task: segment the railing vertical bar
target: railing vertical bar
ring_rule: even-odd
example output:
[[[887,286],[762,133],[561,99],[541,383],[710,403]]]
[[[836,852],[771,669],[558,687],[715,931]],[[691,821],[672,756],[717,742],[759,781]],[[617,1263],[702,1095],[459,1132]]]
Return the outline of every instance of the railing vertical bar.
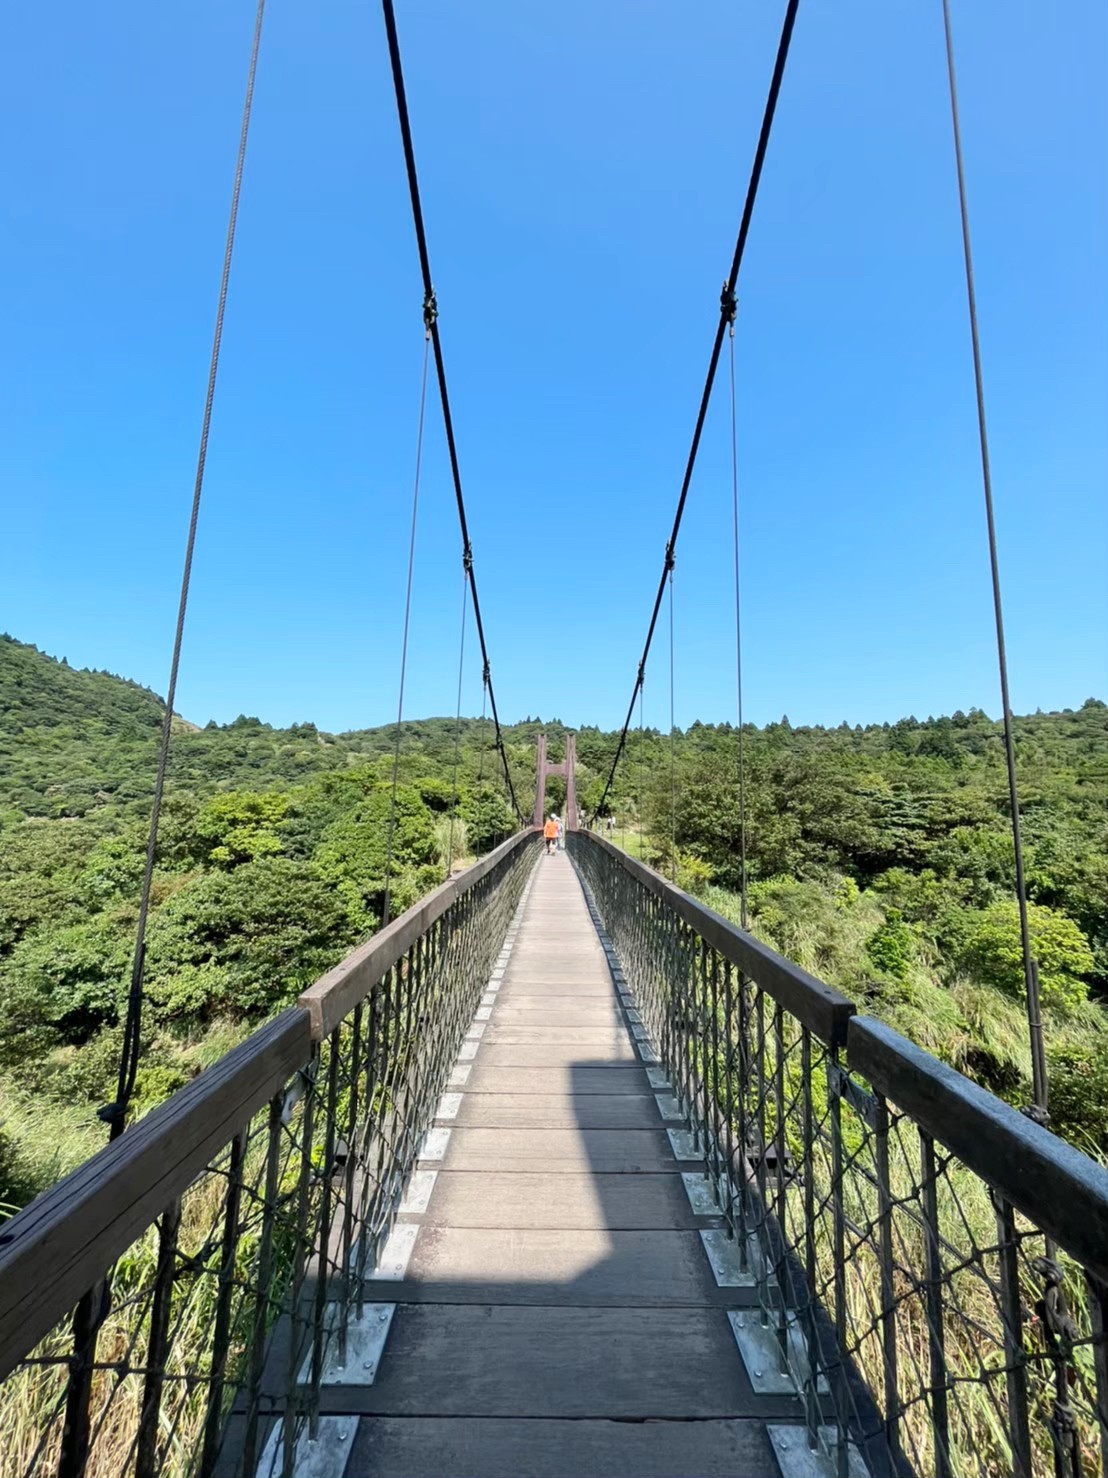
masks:
[[[280,1169],[284,1093],[279,1093],[270,1100],[262,1220],[259,1241],[250,1367],[248,1379],[245,1429],[243,1447],[243,1472],[246,1478],[252,1478],[256,1471],[261,1389],[265,1369],[267,1325],[270,1308],[269,1293],[273,1269],[274,1237]]]
[[[408,957],[408,973],[402,998],[403,1068],[403,1136],[389,1219],[390,1228],[394,1221],[408,1171],[415,1159],[426,1127],[419,1112],[418,1096],[419,1064],[414,1042],[414,1027],[417,1005],[421,996],[424,974],[425,935],[414,942]],[[460,1001],[465,992],[458,991]]]
[[[690,1129],[695,1133],[695,1110],[692,1097],[689,1055],[689,1004],[694,968],[694,954],[691,938],[691,932],[683,923],[678,925],[679,958],[681,963],[676,990],[675,1012],[676,1024],[676,1047],[679,1065],[679,1095]]]
[[[218,1455],[223,1419],[223,1404],[232,1306],[235,1284],[234,1276],[240,1229],[239,1222],[243,1184],[245,1152],[245,1136],[239,1133],[231,1141],[220,1255],[217,1295],[212,1338],[212,1365],[207,1393],[202,1452],[198,1478],[210,1478]]]
[[[735,1070],[736,1032],[734,998],[734,968],[730,961],[724,961],[724,1040],[725,1044],[723,1125],[725,1140],[723,1185],[717,1190],[723,1202],[727,1234],[732,1239],[736,1238],[735,1195],[734,1185],[739,1176],[736,1166],[734,1129],[735,1099]],[[746,1270],[745,1236],[738,1244],[740,1268]]]
[[[737,1199],[738,1214],[736,1232],[739,1243],[740,1267],[746,1271],[750,1244],[749,1211],[749,1140],[750,1132],[748,1106],[750,1086],[749,1015],[749,989],[746,974],[736,969],[734,979],[737,990],[736,1036],[738,1045],[737,1076],[737,1126],[738,1156],[732,1157],[731,1168],[732,1183]]]
[[[775,1222],[773,1267],[778,1289],[777,1308],[777,1334],[781,1372],[786,1374],[790,1370],[789,1349],[789,1280],[784,1260],[787,1254],[785,1239],[787,1226],[786,1203],[786,1167],[787,1145],[785,1134],[785,1070],[784,1011],[776,1002],[773,1015],[774,1099],[774,1146],[776,1161],[776,1182],[773,1199]]]
[[[712,1164],[712,1182],[714,1194],[718,1204],[720,1197],[722,1136],[719,1125],[721,1096],[720,1087],[720,958],[714,949],[710,954],[710,1002],[711,1048],[710,1071],[706,1076],[706,1114],[711,1134]]]
[[[770,1311],[770,1271],[773,1260],[772,1239],[768,1236],[767,1217],[768,1201],[766,1163],[767,1138],[766,1129],[766,1039],[765,1000],[761,988],[754,986],[756,1117],[755,1124],[756,1182],[760,1239],[759,1274],[759,1297],[762,1325],[768,1327]]]
[[[1032,1478],[1033,1465],[1026,1365],[1023,1331],[1022,1297],[1019,1276],[1019,1241],[1014,1210],[1003,1198],[996,1196],[994,1200],[997,1224],[1000,1307],[1003,1331],[1008,1412],[1008,1432],[1013,1478]]]
[[[709,971],[709,954],[706,942],[699,938],[694,947],[694,990],[689,1013],[691,1043],[689,1056],[693,1093],[694,1117],[706,1178],[712,1177],[712,1150],[708,1118],[708,1101],[710,1034],[708,1027]]]
[[[1095,1378],[1095,1392],[1096,1414],[1099,1431],[1100,1457],[1102,1473],[1108,1476],[1108,1286],[1086,1272],[1086,1284],[1088,1292]]]
[[[90,1409],[93,1371],[97,1338],[107,1296],[106,1280],[95,1286],[81,1298],[74,1313],[71,1334],[73,1352],[67,1383],[65,1414],[57,1469],[58,1478],[83,1478],[87,1461],[91,1423]]]
[[[364,1114],[362,1184],[359,1201],[357,1252],[354,1280],[355,1316],[359,1321],[363,1315],[365,1296],[365,1280],[370,1238],[369,1212],[376,1193],[376,1179],[373,1168],[375,1151],[379,1153],[381,1131],[380,1126],[377,1037],[379,1026],[379,1001],[381,986],[379,981],[370,992],[365,1057]]]
[[[808,1370],[804,1390],[805,1419],[808,1433],[809,1446],[814,1450],[818,1447],[821,1417],[818,1388],[820,1374],[823,1363],[817,1331],[814,1292],[817,1285],[814,1146],[815,1128],[812,1088],[812,1052],[811,1033],[807,1027],[801,1028],[802,1126],[803,1161],[802,1165],[804,1246],[803,1253],[806,1281],[802,1311],[805,1342],[808,1354]]]
[[[299,1370],[303,1354],[301,1335],[303,1289],[308,1243],[308,1230],[311,1199],[315,1093],[320,1051],[315,1047],[307,1070],[300,1129],[300,1163],[297,1182],[294,1243],[289,1314],[290,1334],[286,1379],[286,1397],[283,1415],[282,1478],[292,1478],[296,1446],[296,1420],[300,1412]]]
[[[158,1253],[154,1279],[144,1383],[135,1454],[134,1478],[156,1478],[158,1467],[157,1443],[169,1348],[169,1334],[176,1269],[176,1259],[181,1216],[181,1204],[179,1199],[171,1203],[161,1217],[158,1232]]]
[[[949,1421],[945,1345],[942,1264],[937,1188],[937,1170],[934,1139],[920,1128],[919,1133],[921,1160],[921,1193],[925,1239],[926,1280],[925,1285],[930,1366],[930,1387],[936,1478],[951,1478],[949,1451]]]
[[[322,1169],[319,1199],[316,1275],[312,1312],[310,1378],[308,1397],[309,1405],[309,1428],[312,1441],[318,1436],[320,1394],[328,1334],[327,1324],[328,1292],[330,1273],[330,1247],[333,1235],[332,1218],[336,1140],[336,1126],[338,1083],[341,1064],[343,1030],[341,1025],[330,1034],[329,1044]]]
[[[893,1204],[890,1173],[890,1116],[887,1102],[881,1094],[875,1099],[875,1163],[878,1186],[878,1218],[877,1227],[881,1296],[880,1313],[883,1359],[884,1417],[885,1438],[891,1453],[898,1456],[901,1452],[900,1423],[899,1364],[896,1296],[894,1283]]]
[[[338,1315],[338,1363],[344,1368],[346,1363],[351,1291],[351,1267],[353,1258],[354,1190],[358,1156],[355,1149],[359,1127],[363,1006],[360,1001],[354,1010],[351,1026],[351,1054],[349,1076],[349,1102],[345,1136],[346,1156],[344,1167],[344,1180],[338,1285],[339,1304]]]
[[[846,1226],[844,1192],[844,1153],[842,1124],[841,1075],[838,1050],[833,1048],[827,1056],[827,1090],[831,1131],[832,1163],[831,1191],[832,1195],[834,1319],[836,1338],[835,1368],[830,1377],[836,1388],[835,1411],[835,1454],[838,1478],[842,1478],[848,1469],[849,1433],[846,1418],[846,1373],[842,1358],[847,1336],[846,1251]]]

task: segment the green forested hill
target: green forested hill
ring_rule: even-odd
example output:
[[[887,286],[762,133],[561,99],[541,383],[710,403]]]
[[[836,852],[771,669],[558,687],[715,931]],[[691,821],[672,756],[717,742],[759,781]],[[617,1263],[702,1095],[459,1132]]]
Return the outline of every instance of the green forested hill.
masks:
[[[926,1046],[1017,1102],[1025,1099],[1028,1058],[1022,1006],[1006,782],[999,725],[976,711],[939,719],[830,730],[778,724],[744,730],[752,928]],[[163,703],[154,693],[106,673],[78,671],[6,636],[0,639],[0,1201],[20,1201],[103,1138],[94,1111],[111,1093]],[[393,728],[329,735],[306,723],[280,730],[243,716],[225,727],[176,722],[148,943],[148,1031],[139,1105],[152,1104],[279,1006],[375,927],[382,902]],[[1108,851],[1108,706],[1091,699],[1076,711],[1019,718],[1017,736],[1033,925],[1047,1008],[1056,1126],[1087,1147],[1108,1147]],[[681,734],[633,733],[611,797],[617,838],[737,918],[739,827],[736,731],[697,723]],[[393,900],[401,908],[442,879],[448,861],[484,850],[513,826],[488,721],[431,718],[404,724]],[[531,814],[535,736],[544,729],[556,755],[564,727],[530,719],[504,730],[515,786],[525,814]],[[596,811],[618,736],[587,727],[578,731],[579,793],[587,813]],[[456,745],[458,805],[451,817]]]

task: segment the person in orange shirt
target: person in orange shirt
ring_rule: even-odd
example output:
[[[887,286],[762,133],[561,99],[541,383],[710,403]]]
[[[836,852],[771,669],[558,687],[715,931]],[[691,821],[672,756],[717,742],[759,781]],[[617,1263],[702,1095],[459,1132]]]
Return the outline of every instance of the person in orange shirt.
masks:
[[[546,848],[548,855],[553,854],[557,847],[558,833],[558,824],[552,815],[547,818],[543,833],[546,844]]]

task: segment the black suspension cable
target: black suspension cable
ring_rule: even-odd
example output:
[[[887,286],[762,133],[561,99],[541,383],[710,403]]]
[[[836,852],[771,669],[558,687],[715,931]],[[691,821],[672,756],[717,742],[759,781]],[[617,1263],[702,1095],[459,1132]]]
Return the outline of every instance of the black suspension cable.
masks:
[[[670,537],[666,546],[664,567],[659,582],[635,683],[613,762],[601,801],[603,807],[624,749],[639,687],[642,683],[664,593],[667,570],[674,554],[716,374],[725,331],[745,248],[792,36],[799,0],[788,0],[787,6],[731,266],[721,297],[721,310]]]
[[[101,1109],[98,1116],[109,1124],[111,1141],[124,1132],[128,1106],[134,1090],[140,1053],[146,934],[172,727],[175,698],[214,401],[237,220],[262,29],[265,0],[257,2],[220,284],[181,584],[170,671],[157,762],[154,794],[150,819],[115,1101]]]
[[[644,818],[643,795],[644,751],[645,734],[643,713],[644,705],[644,684],[639,685],[639,753],[637,799],[639,845],[639,853],[640,861],[644,856]]]
[[[483,673],[482,683],[481,743],[477,778],[479,788],[483,783],[484,769],[487,752],[487,746],[484,741],[484,726],[487,714],[487,681]]]
[[[526,824],[517,800],[502,734],[490,671],[488,652],[475,575],[472,564],[472,546],[469,534],[437,316],[431,326],[431,338],[463,547],[463,560],[468,561],[469,583],[496,738],[511,802],[520,825]],[[425,296],[427,300],[434,300],[428,252],[394,9],[393,0],[383,0],[383,8],[398,115]]]
[[[463,581],[460,623],[460,637],[454,751],[452,769],[452,788],[446,878],[450,877],[452,872],[458,787],[457,783],[460,754],[460,728],[464,665],[466,624],[468,600],[469,567],[468,562],[463,566]]]
[[[968,306],[975,379],[976,402],[1003,717],[1004,741],[1015,860],[1016,887],[1031,1055],[1035,1116],[1045,1122],[1048,1110],[1048,1078],[1041,1016],[1038,972],[1031,945],[1022,844],[1013,719],[1010,703],[997,542],[995,525],[978,320],[956,82],[949,0],[943,0],[944,29]]]
[[[673,572],[671,567],[669,574],[669,690],[670,742],[670,781],[671,869],[674,883],[677,879],[676,816],[676,739],[675,716],[675,664],[674,641],[674,605]]]
[[[744,930],[748,927],[747,870],[747,810],[745,773],[740,581],[740,547],[737,457],[737,430],[734,340],[734,311],[732,311],[729,327],[731,449],[735,616],[736,683],[738,731],[737,740],[740,840],[740,923]]]
[[[397,716],[394,738],[390,803],[387,835],[384,895],[380,927],[387,925],[390,919],[392,865],[393,861],[402,724],[417,528],[419,493],[422,459],[430,337],[434,311],[433,297],[424,303],[425,335],[420,394],[405,603],[402,636]]]

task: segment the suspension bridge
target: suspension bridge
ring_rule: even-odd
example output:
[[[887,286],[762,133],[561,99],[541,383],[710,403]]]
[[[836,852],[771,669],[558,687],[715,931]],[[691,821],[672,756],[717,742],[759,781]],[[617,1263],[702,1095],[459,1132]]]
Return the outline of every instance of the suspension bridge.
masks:
[[[0,1466],[4,1478],[683,1478],[938,1478],[1108,1475],[1108,1172],[1053,1135],[1022,871],[1019,813],[949,9],[943,7],[974,359],[1035,1100],[1021,1113],[946,1066],[596,832],[577,816],[573,741],[558,764],[539,740],[533,816],[523,817],[502,737],[463,494],[393,3],[383,10],[424,290],[420,438],[433,359],[463,546],[462,654],[470,608],[515,835],[395,918],[386,899],[381,929],[286,1009],[140,1121],[130,1111],[142,1044],[145,933],[264,8],[259,1],[254,32],[148,841],[118,1083],[104,1150],[0,1227]],[[693,438],[627,714],[599,809],[602,814],[642,693],[716,374],[735,333],[738,280],[798,9],[788,1],[733,259],[724,287]],[[549,775],[566,778],[566,849],[545,853],[540,832]],[[733,358],[731,354],[739,781],[742,795],[742,683]],[[417,457],[393,775],[394,816],[419,489]]]

